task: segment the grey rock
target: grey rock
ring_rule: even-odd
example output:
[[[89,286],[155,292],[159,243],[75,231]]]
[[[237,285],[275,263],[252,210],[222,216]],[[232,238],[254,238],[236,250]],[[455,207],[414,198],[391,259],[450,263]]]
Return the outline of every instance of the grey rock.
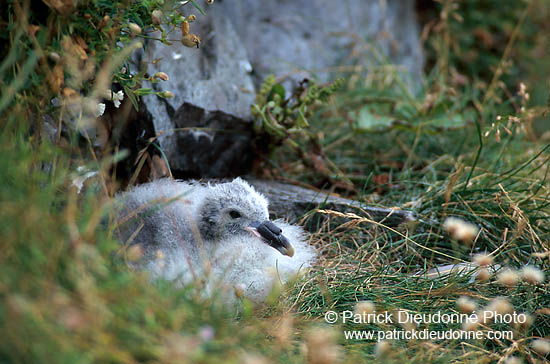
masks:
[[[175,40],[170,46],[157,42],[149,42],[142,61],[151,62],[156,59],[161,60],[155,64],[149,63],[149,73],[153,74],[159,71],[166,72],[169,76],[169,80],[151,85],[157,90],[168,90],[174,93],[175,97],[167,100],[152,96],[146,97],[150,109],[158,109],[155,118],[170,116],[184,101],[207,110],[219,110],[246,119],[250,114],[250,105],[254,99],[254,87],[247,69],[248,61],[246,51],[242,46],[229,18],[225,16],[220,8],[214,6],[209,9],[207,16],[199,16],[196,21],[191,24],[191,32],[198,35],[201,39],[200,49],[187,48]],[[176,30],[171,37],[176,39],[182,36]]]
[[[176,96],[166,100],[153,95],[144,98],[147,108],[151,112],[161,148],[166,155],[176,177],[227,177],[247,172],[239,170],[244,151],[252,151],[251,139],[244,140],[237,132],[236,139],[215,137],[216,131],[205,132],[195,143],[188,143],[192,134],[189,130],[177,130],[176,112],[186,103],[202,110],[204,115],[214,112],[221,112],[234,117],[232,124],[237,130],[252,130],[250,107],[255,97],[255,88],[270,74],[285,78],[285,87],[305,77],[314,77],[323,82],[339,76],[349,75],[338,66],[362,67],[362,74],[388,62],[398,65],[411,79],[413,85],[420,80],[423,63],[418,27],[414,10],[414,0],[312,0],[305,2],[286,0],[272,1],[250,0],[218,0],[211,6],[204,6],[206,16],[198,15],[196,21],[191,24],[191,32],[201,37],[200,49],[187,48],[176,41],[170,46],[155,42],[148,43],[141,58],[151,75],[159,71],[167,72],[169,81],[143,85],[159,91],[172,91]],[[226,168],[205,169],[212,157],[203,159],[198,149],[204,140],[226,164]],[[188,116],[184,125],[208,127],[201,119],[194,122]],[[174,32],[171,38],[179,38],[178,32]],[[245,148],[241,147],[245,142],[250,144]],[[189,5],[187,11],[193,11]]]
[[[243,150],[239,147],[242,143],[242,137],[238,135],[234,141],[227,138],[215,138],[216,131],[203,132],[203,137],[190,144],[186,142],[198,134],[177,129],[182,118],[186,118],[185,127],[195,126],[210,127],[199,118],[194,125],[191,119],[182,115],[184,103],[203,110],[202,115],[211,112],[220,112],[233,117],[231,128],[252,130],[250,119],[250,106],[255,98],[253,82],[249,74],[250,67],[246,53],[228,17],[223,14],[222,9],[213,6],[208,8],[208,16],[198,16],[196,21],[191,24],[191,32],[200,36],[201,44],[199,49],[188,48],[175,41],[172,45],[165,45],[158,42],[149,42],[140,60],[142,64],[147,66],[149,74],[153,75],[157,72],[162,71],[168,74],[170,80],[142,86],[151,87],[157,91],[172,91],[175,96],[171,99],[164,99],[152,94],[143,98],[153,118],[156,132],[161,134],[158,141],[176,175],[183,177],[203,176],[218,177],[228,176],[227,171],[212,170],[203,175],[204,168],[191,170],[193,166],[201,165],[207,166],[210,158],[200,161],[201,156],[197,148],[204,142],[224,143],[213,148],[220,153],[224,153],[222,146],[227,149],[227,153],[236,152],[236,154],[224,156],[229,169],[241,163]],[[196,163],[189,165],[186,160],[196,159]],[[177,38],[181,35],[174,32],[173,38]],[[161,60],[153,64],[156,59]]]
[[[172,118],[175,127],[179,129],[188,129],[189,131],[179,134],[175,141],[179,157],[171,159],[171,167],[176,170],[178,178],[212,178],[244,174],[250,169],[254,154],[252,147],[253,134],[247,123],[232,115],[219,111],[208,111],[185,102],[174,114]]]
[[[321,191],[316,191],[297,186],[275,181],[252,179],[248,179],[248,182],[259,192],[265,195],[270,202],[269,209],[272,217],[279,218],[285,218],[291,221],[299,219],[307,213],[318,208],[332,210],[345,213],[349,212],[364,216],[388,226],[395,226],[406,223],[413,223],[419,220],[412,211],[396,209],[384,208],[366,205],[358,201],[330,195]],[[317,213],[304,227],[311,231],[316,231],[320,222],[327,217]],[[333,219],[338,222],[343,219]]]
[[[252,0],[229,1],[225,0],[215,4],[222,8],[224,15],[232,20],[239,36],[247,51],[254,70],[255,83],[260,84],[270,72],[278,76],[294,74],[292,78],[297,80],[314,75],[322,82],[334,78],[335,67],[358,64],[370,69],[388,62],[401,66],[417,83],[420,79],[423,63],[423,57],[420,44],[419,29],[416,19],[414,0],[310,0],[306,2],[291,0],[268,1]],[[351,53],[354,49],[359,52],[352,56]]]

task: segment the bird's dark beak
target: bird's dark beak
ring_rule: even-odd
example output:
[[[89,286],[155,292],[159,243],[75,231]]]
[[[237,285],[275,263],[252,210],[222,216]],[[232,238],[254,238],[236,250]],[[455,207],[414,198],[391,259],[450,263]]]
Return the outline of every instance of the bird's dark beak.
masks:
[[[263,239],[265,243],[279,251],[282,254],[291,257],[294,255],[294,249],[286,237],[282,235],[282,231],[280,228],[270,221],[265,221],[261,223],[259,222],[254,222],[248,226],[248,230],[257,236]]]

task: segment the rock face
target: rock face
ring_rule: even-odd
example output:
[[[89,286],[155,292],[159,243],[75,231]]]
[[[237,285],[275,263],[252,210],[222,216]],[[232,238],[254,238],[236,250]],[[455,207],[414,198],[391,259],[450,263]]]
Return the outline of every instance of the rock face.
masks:
[[[400,64],[413,80],[419,80],[423,63],[419,39],[419,31],[414,11],[414,0],[312,0],[305,2],[290,0],[269,1],[255,0],[219,0],[210,6],[201,4],[208,15],[197,14],[197,20],[191,24],[191,32],[201,36],[200,49],[187,48],[176,42],[170,46],[150,41],[141,57],[150,75],[162,70],[170,76],[168,81],[147,85],[159,91],[172,91],[176,96],[171,99],[163,99],[153,95],[143,98],[152,117],[156,132],[161,134],[159,142],[176,177],[228,177],[243,173],[243,156],[252,150],[250,106],[254,100],[254,90],[271,72],[277,76],[287,76],[285,85],[290,85],[291,81],[313,76],[322,81],[347,74],[341,70],[333,72],[338,66],[361,65],[364,71],[385,63]],[[186,127],[201,126],[203,131],[177,130],[183,117]],[[225,130],[223,139],[216,137],[220,126],[239,132]],[[234,117],[230,122],[220,122],[221,115]],[[188,4],[184,9],[188,13],[196,11]],[[184,115],[192,106],[194,114]],[[170,38],[179,38],[177,32]]]
[[[244,152],[250,154],[251,140],[247,135],[251,135],[250,108],[255,96],[253,83],[249,73],[251,67],[248,62],[246,52],[228,17],[224,16],[220,9],[214,6],[209,8],[207,17],[198,15],[198,20],[192,24],[191,31],[201,37],[201,47],[197,49],[188,48],[175,41],[171,46],[150,41],[140,59],[151,75],[161,70],[169,75],[168,81],[143,86],[153,88],[157,91],[172,91],[175,96],[171,99],[164,99],[152,94],[144,98],[148,111],[152,114],[156,132],[161,133],[159,143],[169,162],[174,175],[180,178],[199,177],[221,177],[240,173]],[[218,154],[218,158],[226,163],[225,169],[214,166],[208,168],[216,157],[212,156],[213,150]],[[177,130],[179,127],[204,127],[202,131]],[[221,126],[229,132],[220,137],[216,136]],[[230,134],[231,130],[241,131],[246,130],[245,134],[239,133]],[[208,155],[203,154],[204,149],[209,149]],[[181,36],[175,32],[173,38]],[[190,110],[191,115],[183,115]],[[233,140],[226,135],[235,136]],[[157,59],[161,61],[153,63]]]
[[[218,6],[222,7],[226,16],[233,20],[237,33],[246,49],[251,63],[254,69],[255,84],[261,83],[270,72],[277,76],[290,75],[295,79],[314,76],[321,81],[327,81],[338,73],[337,67],[357,64],[369,69],[381,64],[389,63],[403,66],[404,70],[415,80],[420,80],[423,61],[413,0],[315,0],[305,1],[286,0],[272,1],[250,0],[231,1],[223,0]]]
[[[172,163],[172,168],[178,170],[178,177],[187,179],[192,178],[229,176],[245,174],[250,168],[253,159],[252,140],[253,136],[248,123],[232,115],[219,111],[209,111],[186,102],[175,112],[171,120],[176,128],[190,130],[180,134],[175,139],[177,150],[181,154]],[[188,152],[190,145],[193,152]]]
[[[323,209],[332,210],[344,213],[354,213],[384,224],[388,226],[396,226],[403,224],[416,222],[417,218],[413,212],[405,210],[368,206],[358,201],[348,199],[330,195],[321,191],[316,191],[297,186],[275,181],[252,179],[247,181],[259,192],[266,196],[269,202],[269,209],[274,218],[283,218],[294,221],[317,209]],[[323,214],[315,213],[307,222],[304,227],[311,231],[317,231],[322,222],[327,218]],[[344,223],[346,219],[332,217],[332,220],[337,223]]]

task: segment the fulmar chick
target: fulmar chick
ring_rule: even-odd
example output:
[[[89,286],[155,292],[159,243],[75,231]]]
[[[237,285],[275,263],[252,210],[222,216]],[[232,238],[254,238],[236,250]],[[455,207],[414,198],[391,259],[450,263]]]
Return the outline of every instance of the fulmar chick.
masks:
[[[263,301],[271,290],[275,280],[284,282],[304,268],[310,267],[315,258],[315,250],[305,242],[305,232],[299,227],[288,224],[281,220],[269,221],[267,200],[242,179],[236,178],[232,182],[210,185],[204,185],[163,179],[139,186],[116,197],[121,206],[119,222],[119,236],[122,242],[132,245],[140,245],[143,255],[138,267],[149,271],[154,278],[161,278],[185,284],[197,279],[206,281],[207,294],[211,294],[215,287],[240,291],[254,301]]]

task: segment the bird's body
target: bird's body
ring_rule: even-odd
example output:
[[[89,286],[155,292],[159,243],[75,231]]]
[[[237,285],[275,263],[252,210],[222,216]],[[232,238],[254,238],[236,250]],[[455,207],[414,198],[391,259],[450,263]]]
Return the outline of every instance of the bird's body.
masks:
[[[206,280],[209,295],[216,287],[231,291],[235,288],[244,291],[244,295],[256,301],[263,301],[270,291],[274,280],[285,281],[303,268],[309,267],[315,258],[315,250],[305,242],[305,234],[302,229],[279,220],[274,222],[269,221],[267,200],[244,181],[238,178],[231,182],[212,185],[182,182],[165,179],[139,186],[117,197],[122,206],[119,222],[121,241],[133,246],[140,246],[144,257],[138,265],[152,274],[153,278],[162,278],[183,284],[198,280]]]

